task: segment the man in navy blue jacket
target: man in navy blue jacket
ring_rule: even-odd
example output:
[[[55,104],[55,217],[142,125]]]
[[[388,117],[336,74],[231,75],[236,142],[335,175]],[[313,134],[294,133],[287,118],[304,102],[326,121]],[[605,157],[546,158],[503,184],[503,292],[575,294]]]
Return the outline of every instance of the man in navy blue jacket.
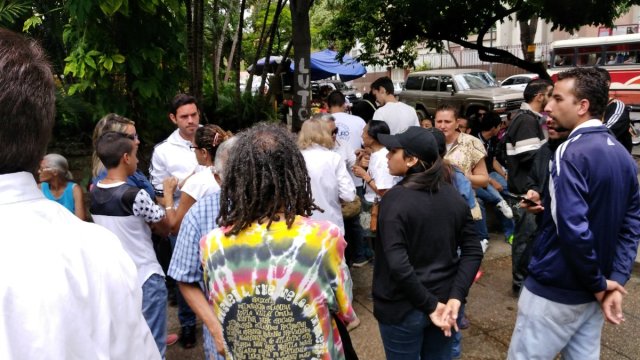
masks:
[[[560,126],[571,130],[569,137],[556,151],[550,163],[551,174],[544,205],[545,211],[539,237],[535,241],[529,271],[518,305],[518,315],[508,355],[508,359],[554,358],[560,351],[567,359],[598,359],[600,352],[600,337],[604,318],[617,325],[623,321],[622,298],[626,292],[623,287],[629,278],[636,255],[640,233],[640,197],[635,163],[627,151],[608,131],[600,120],[607,104],[607,87],[603,78],[593,68],[577,68],[559,74],[552,96],[545,109]]]

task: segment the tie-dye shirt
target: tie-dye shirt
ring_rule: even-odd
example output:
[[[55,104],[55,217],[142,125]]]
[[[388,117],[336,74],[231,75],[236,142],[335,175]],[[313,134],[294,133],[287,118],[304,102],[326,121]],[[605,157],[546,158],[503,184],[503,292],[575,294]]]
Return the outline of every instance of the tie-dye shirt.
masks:
[[[345,359],[339,334],[330,313],[335,313],[346,324],[357,319],[352,307],[352,281],[344,259],[345,242],[338,227],[330,222],[313,220],[298,216],[289,230],[284,221],[273,222],[268,230],[265,224],[255,223],[236,236],[224,236],[225,228],[216,229],[201,240],[201,252],[205,282],[214,311],[222,325],[227,355],[231,359]]]

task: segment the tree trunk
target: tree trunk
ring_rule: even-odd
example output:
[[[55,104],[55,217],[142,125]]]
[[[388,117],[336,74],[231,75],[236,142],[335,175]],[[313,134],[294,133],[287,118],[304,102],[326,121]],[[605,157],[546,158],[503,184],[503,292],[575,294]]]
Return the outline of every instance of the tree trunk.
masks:
[[[216,39],[215,34],[217,32],[214,32],[213,41],[213,48],[211,53],[212,69],[212,84],[213,88],[212,101],[212,110],[215,112],[217,108],[219,87],[218,82],[218,78],[219,64],[216,64],[218,52],[218,48],[215,45],[219,43],[219,39]],[[218,16],[219,8],[219,0],[214,0],[213,4],[213,8],[212,15],[214,18],[214,23]],[[223,29],[220,29],[220,33],[222,33]]]
[[[264,45],[265,40],[266,42],[265,36],[266,26],[270,9],[270,7],[272,0],[268,0],[261,31],[258,45],[253,63],[253,67],[254,71],[251,72],[248,79],[245,90],[246,93],[250,93],[252,89],[252,85],[254,73]],[[268,60],[270,59],[266,59],[264,69],[263,67],[263,72],[266,71],[267,66],[269,65]]]
[[[234,35],[233,41],[231,49],[230,54],[227,60],[227,66],[225,74],[224,81],[226,83],[228,82],[230,77],[232,68],[234,63],[234,58],[236,50],[236,48],[238,44],[238,40],[241,30],[240,23],[240,21],[237,28],[236,26],[236,31]],[[245,3],[245,0],[241,0],[241,3]]]
[[[187,67],[189,75],[189,91],[193,91],[193,80],[194,58],[195,53],[193,21],[193,4],[192,0],[185,0],[186,8],[186,16],[187,38]]]
[[[269,32],[269,41],[265,55],[266,58],[268,59],[272,54],[273,45],[275,37],[279,24],[279,18],[282,11],[286,3],[286,0],[278,0],[278,2],[272,23]],[[266,83],[267,73],[263,72],[259,89],[260,95],[264,94],[264,88]],[[287,55],[283,54],[283,62],[285,62],[285,57],[288,57],[288,53],[289,49],[287,49]]]
[[[518,19],[520,28],[520,38],[523,56],[526,61],[533,62],[535,61],[535,51],[529,51],[529,46],[534,44],[535,36],[537,31],[538,17],[534,16],[530,19]]]
[[[240,106],[240,99],[241,95],[240,88],[240,74],[242,54],[242,40],[243,36],[244,14],[246,4],[246,0],[242,0],[240,10],[239,27],[238,25],[239,32],[237,38],[237,52],[235,60],[235,70],[236,74],[235,83],[236,87],[235,92],[236,103]]]
[[[303,121],[309,118],[311,101],[310,72],[309,68],[310,60],[310,50],[311,44],[309,12],[313,0],[291,0],[290,5],[292,24],[292,41],[294,49],[294,85],[293,108],[293,117],[292,130],[297,133],[300,129]]]
[[[220,80],[220,71],[223,48],[225,38],[228,25],[229,25],[233,7],[232,6],[227,10],[223,26],[222,27],[216,50],[216,57],[214,66],[215,76]]]
[[[447,41],[447,50],[446,50],[449,55],[450,55],[453,60],[456,67],[457,68],[461,67],[460,66],[457,59],[451,51],[451,48],[450,43],[451,42]]]

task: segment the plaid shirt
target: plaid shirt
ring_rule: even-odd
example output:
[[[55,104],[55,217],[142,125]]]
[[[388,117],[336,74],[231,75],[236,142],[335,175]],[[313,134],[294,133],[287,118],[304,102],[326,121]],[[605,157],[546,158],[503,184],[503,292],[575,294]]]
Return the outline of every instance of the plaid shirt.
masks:
[[[215,220],[219,212],[219,205],[220,193],[216,192],[198,200],[189,210],[183,219],[178,235],[168,272],[168,275],[177,281],[187,283],[199,283],[201,288],[203,288],[203,276],[200,253],[200,239],[217,227]],[[210,359],[211,355],[215,354],[215,359],[224,359],[217,352],[212,338],[206,326],[203,323],[203,330],[205,358]]]

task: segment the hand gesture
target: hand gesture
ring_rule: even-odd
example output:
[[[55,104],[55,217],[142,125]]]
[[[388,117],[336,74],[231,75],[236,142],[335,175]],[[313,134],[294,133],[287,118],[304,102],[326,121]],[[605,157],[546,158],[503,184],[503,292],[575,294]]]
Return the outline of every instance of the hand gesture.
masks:
[[[361,167],[362,166],[354,165],[352,168],[352,172],[353,172],[355,176],[359,177],[364,179],[367,175],[367,174],[366,170]]]
[[[521,201],[519,204],[520,207],[531,213],[535,214],[540,213],[544,211],[544,207],[540,204],[540,194],[533,190],[528,190],[525,197],[538,205],[533,205],[525,201]]]
[[[615,290],[607,293],[604,299],[601,304],[601,307],[604,314],[606,320],[613,324],[618,325],[625,321],[624,315],[622,311],[622,304],[623,294],[620,290]]]
[[[457,320],[461,304],[461,301],[457,299],[449,299],[446,305],[445,310],[443,314],[444,318],[455,330],[455,331],[459,331],[457,323]],[[451,336],[449,331],[449,335],[446,334],[444,335]]]
[[[177,178],[173,177],[167,177],[163,182],[163,190],[165,194],[165,196],[169,196],[169,195],[173,196],[173,192],[174,193],[177,186]]]
[[[430,320],[433,324],[441,329],[447,337],[451,336],[451,326],[449,322],[445,319],[445,315],[446,305],[442,303],[438,302],[436,310],[429,315]]]

